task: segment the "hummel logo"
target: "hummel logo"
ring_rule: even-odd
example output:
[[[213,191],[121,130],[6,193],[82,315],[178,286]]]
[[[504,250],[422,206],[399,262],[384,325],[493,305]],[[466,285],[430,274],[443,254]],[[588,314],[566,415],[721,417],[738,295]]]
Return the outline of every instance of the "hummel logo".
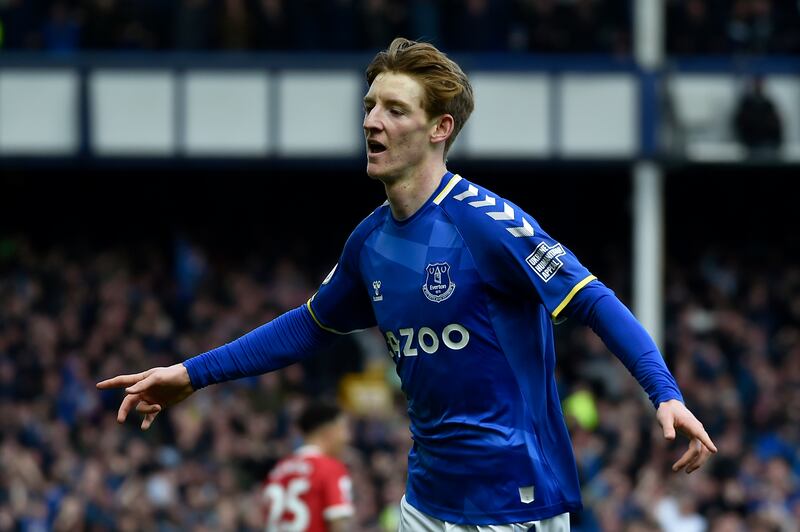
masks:
[[[383,295],[380,293],[381,285],[382,284],[380,280],[376,280],[372,282],[374,293],[373,298],[372,296],[373,301],[378,302],[383,300]]]

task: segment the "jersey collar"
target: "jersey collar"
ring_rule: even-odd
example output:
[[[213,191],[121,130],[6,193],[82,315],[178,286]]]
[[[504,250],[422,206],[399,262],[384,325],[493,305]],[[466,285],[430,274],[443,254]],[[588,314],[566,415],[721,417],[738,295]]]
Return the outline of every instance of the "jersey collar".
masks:
[[[303,445],[296,450],[294,454],[303,455],[319,455],[323,454],[320,447],[315,445]]]

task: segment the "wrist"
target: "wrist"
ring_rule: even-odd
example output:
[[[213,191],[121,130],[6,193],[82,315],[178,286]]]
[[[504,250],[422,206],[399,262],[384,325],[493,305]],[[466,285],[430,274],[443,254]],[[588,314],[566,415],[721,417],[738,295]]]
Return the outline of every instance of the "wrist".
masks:
[[[186,385],[191,385],[191,379],[187,369],[183,363],[178,363],[171,366],[176,372],[179,376],[181,384]]]
[[[658,408],[660,408],[665,405],[676,404],[684,405],[682,404],[684,404],[682,399],[678,398],[670,398],[666,399],[662,399],[658,404]]]

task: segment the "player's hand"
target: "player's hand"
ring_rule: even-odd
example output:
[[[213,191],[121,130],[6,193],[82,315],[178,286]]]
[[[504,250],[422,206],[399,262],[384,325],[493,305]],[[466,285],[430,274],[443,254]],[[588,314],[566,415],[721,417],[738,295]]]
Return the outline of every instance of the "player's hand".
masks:
[[[139,374],[120,375],[100,382],[96,384],[98,389],[109,389],[125,387],[126,394],[118,410],[117,421],[122,424],[125,420],[132,408],[144,416],[141,426],[141,430],[147,430],[163,408],[181,401],[194,392],[187,370],[182,364],[176,364],[172,366],[152,368]]]
[[[657,412],[657,419],[663,430],[664,437],[668,440],[674,440],[676,436],[676,430],[690,439],[689,449],[672,465],[672,470],[676,472],[684,468],[687,474],[693,472],[704,464],[712,454],[717,452],[717,449],[700,422],[680,401],[674,399],[660,403]]]

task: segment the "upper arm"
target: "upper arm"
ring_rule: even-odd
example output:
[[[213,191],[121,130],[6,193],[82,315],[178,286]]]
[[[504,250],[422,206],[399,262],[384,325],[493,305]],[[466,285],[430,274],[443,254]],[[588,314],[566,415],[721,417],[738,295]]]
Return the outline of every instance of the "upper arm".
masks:
[[[529,293],[540,300],[554,319],[558,317],[578,291],[595,278],[579,261],[569,249],[546,233],[536,221],[517,206],[500,198],[494,198],[488,192],[474,196],[476,206],[466,201],[452,207],[459,228],[474,258],[482,278],[494,288],[503,293],[514,295]],[[494,203],[487,201],[486,197],[494,199]],[[457,196],[449,201],[457,202]]]
[[[326,467],[322,481],[323,516],[327,522],[348,523],[354,512],[352,504],[352,482],[344,465],[337,462],[330,462]]]
[[[307,306],[313,318],[320,327],[331,332],[342,334],[374,326],[376,322],[369,297],[361,279],[359,261],[364,236],[360,226],[349,238],[337,263],[322,283],[316,294],[308,301]]]

